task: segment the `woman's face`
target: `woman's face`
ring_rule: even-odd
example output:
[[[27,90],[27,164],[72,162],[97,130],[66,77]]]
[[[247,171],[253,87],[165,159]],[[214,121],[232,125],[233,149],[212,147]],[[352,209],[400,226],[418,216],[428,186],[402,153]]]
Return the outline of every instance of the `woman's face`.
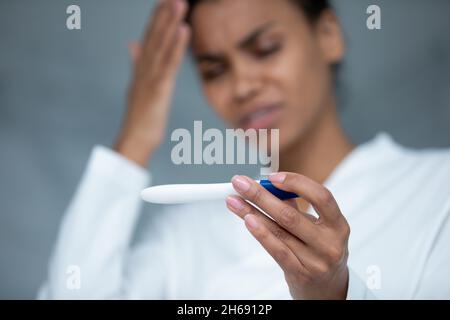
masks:
[[[205,0],[195,7],[192,17],[193,50],[202,80],[204,92],[209,103],[222,118],[232,127],[245,129],[280,128],[280,150],[288,147],[300,139],[319,121],[320,117],[332,98],[332,72],[330,66],[340,60],[343,54],[343,44],[338,23],[331,12],[325,13],[313,27],[299,8],[289,0]]]

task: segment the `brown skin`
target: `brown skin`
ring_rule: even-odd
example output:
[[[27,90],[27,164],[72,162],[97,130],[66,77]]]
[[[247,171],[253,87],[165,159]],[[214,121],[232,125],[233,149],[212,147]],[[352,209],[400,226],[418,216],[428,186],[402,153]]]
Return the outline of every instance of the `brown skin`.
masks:
[[[304,200],[285,202],[278,200],[249,177],[239,176],[231,181],[240,196],[227,198],[227,207],[244,220],[248,229],[280,266],[283,270],[292,295],[295,299],[345,299],[348,285],[348,250],[349,226],[332,195],[322,184],[353,147],[343,132],[338,120],[334,95],[331,66],[341,60],[344,54],[344,45],[338,20],[331,11],[324,12],[314,25],[309,22],[301,11],[288,0],[226,0],[204,1],[195,8],[192,18],[192,29],[182,23],[186,10],[185,0],[162,0],[156,10],[142,44],[132,45],[131,52],[135,62],[135,75],[130,89],[128,112],[116,146],[117,152],[145,167],[153,152],[162,141],[177,70],[191,32],[193,49],[203,81],[203,90],[210,104],[224,121],[233,127],[263,127],[280,129],[280,156],[282,173],[269,177],[278,188],[301,194]],[[270,110],[267,116],[255,122],[254,110]],[[304,212],[311,204],[319,215],[318,220]],[[250,201],[265,211],[274,220],[268,218],[243,200]]]
[[[186,24],[182,23],[188,7],[184,1],[165,0],[159,3],[148,26],[141,44],[137,43],[130,45],[130,51],[134,64],[134,73],[128,96],[128,105],[126,117],[120,134],[115,145],[115,150],[143,167],[147,166],[149,160],[155,149],[159,146],[163,139],[175,82],[175,78],[190,37],[190,30]]]

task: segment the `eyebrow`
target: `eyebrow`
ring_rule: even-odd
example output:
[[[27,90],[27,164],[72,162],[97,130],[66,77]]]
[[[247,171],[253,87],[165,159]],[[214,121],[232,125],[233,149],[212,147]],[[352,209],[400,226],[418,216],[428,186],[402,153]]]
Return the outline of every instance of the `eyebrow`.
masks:
[[[241,41],[239,42],[238,47],[243,48],[250,46],[259,36],[269,29],[273,27],[274,23],[275,22],[268,22],[255,30],[246,37]]]
[[[241,48],[245,48],[251,45],[258,37],[269,29],[273,27],[275,23],[273,22],[269,22],[259,27],[248,35],[242,40],[238,42],[237,47]],[[206,53],[197,55],[196,56],[197,63],[208,62],[215,62],[223,60],[223,56],[221,54],[211,53]]]

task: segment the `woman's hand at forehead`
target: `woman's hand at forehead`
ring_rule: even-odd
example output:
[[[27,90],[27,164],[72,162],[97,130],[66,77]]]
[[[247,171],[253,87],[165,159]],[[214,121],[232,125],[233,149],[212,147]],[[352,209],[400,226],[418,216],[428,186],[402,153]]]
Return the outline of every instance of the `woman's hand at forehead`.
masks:
[[[293,173],[278,173],[273,175],[269,179],[277,188],[298,194],[311,204],[319,215],[319,219],[299,210],[294,200],[282,201],[274,196],[253,180],[244,176],[235,176],[232,181],[234,187],[240,196],[232,196],[227,199],[227,207],[244,220],[247,227],[251,233],[280,266],[283,270],[293,299],[346,299],[348,284],[348,270],[347,266],[348,252],[348,242],[350,229],[333,196],[325,187],[304,176]],[[261,211],[251,205],[247,201],[257,206]]]
[[[130,45],[130,54],[134,64],[133,76],[128,94],[128,104],[126,116],[122,130],[117,140],[115,148],[119,153],[145,167],[152,153],[159,145],[163,139],[177,73],[189,41],[190,31],[184,20],[187,13],[187,3],[183,0],[160,0],[157,5],[146,29],[142,42]]]

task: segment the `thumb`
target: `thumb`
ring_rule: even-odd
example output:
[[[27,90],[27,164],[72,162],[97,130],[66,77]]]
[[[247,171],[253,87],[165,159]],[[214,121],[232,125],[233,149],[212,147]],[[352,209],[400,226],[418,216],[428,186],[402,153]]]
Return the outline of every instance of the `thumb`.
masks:
[[[138,42],[130,42],[128,46],[130,56],[134,64],[135,63],[140,59],[140,58],[142,54],[142,47],[140,43]]]

